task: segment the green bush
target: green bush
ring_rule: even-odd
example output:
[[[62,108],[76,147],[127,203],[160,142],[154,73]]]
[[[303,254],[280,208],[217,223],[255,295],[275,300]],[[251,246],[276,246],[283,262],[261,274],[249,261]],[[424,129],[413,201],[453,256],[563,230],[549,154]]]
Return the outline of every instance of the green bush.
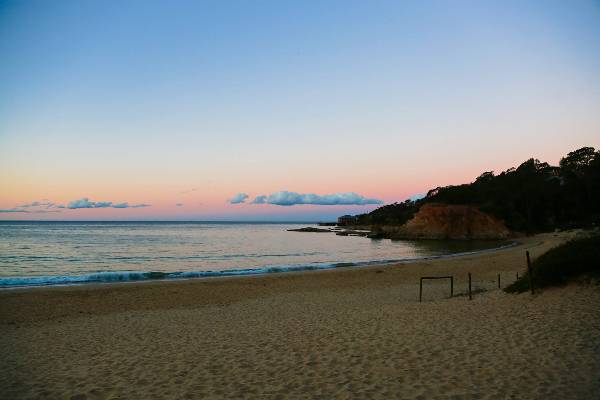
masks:
[[[532,272],[534,288],[539,288],[562,285],[579,276],[584,275],[596,276],[600,277],[600,235],[596,234],[589,237],[577,238],[550,250],[539,257],[532,264]],[[504,290],[509,293],[521,293],[529,290],[529,276],[526,272],[525,274]]]

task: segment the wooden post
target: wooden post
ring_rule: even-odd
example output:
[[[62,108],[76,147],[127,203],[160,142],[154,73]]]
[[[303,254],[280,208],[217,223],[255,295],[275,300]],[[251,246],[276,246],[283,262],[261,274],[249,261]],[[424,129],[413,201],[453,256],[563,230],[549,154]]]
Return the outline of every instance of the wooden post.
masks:
[[[501,274],[498,274],[497,280],[498,282],[498,287],[500,290],[501,286]]]
[[[533,281],[531,264],[529,251],[526,251],[527,265],[529,278],[529,282],[531,290],[531,294],[533,295],[534,294],[534,290]]]
[[[471,286],[472,279],[470,271],[468,274],[468,290],[469,300],[472,300],[472,284]]]
[[[449,279],[451,279],[451,296],[449,297],[453,297],[453,276]]]
[[[422,290],[423,284],[423,280],[421,277],[420,281],[420,285],[419,298],[419,302],[423,301],[422,300]]]
[[[519,278],[519,275],[517,271],[516,273],[516,280],[520,279]]]

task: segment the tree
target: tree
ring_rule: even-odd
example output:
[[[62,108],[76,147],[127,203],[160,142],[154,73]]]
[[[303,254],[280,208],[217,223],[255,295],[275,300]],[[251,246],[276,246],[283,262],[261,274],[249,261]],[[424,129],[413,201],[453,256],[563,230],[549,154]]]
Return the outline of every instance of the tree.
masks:
[[[597,155],[596,150],[592,147],[583,147],[579,149],[569,153],[566,157],[561,158],[559,165],[563,173],[572,173],[580,177],[584,174],[586,170],[590,165]]]
[[[503,220],[511,230],[533,232],[553,229],[560,227],[584,226],[600,222],[600,153],[592,147],[584,147],[567,154],[560,162],[560,167],[552,166],[533,157],[515,168],[511,168],[497,175],[490,171],[482,173],[473,183],[435,188],[429,191],[426,197],[414,202],[395,203],[381,207],[368,214],[359,215],[358,220],[360,225],[401,225],[410,219],[424,203],[436,203],[475,205],[482,210]]]

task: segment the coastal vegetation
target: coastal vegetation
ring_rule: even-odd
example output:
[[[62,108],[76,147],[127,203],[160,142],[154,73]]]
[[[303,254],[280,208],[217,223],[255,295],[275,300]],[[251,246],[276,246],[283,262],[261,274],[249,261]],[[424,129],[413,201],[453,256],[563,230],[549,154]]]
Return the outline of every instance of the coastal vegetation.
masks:
[[[553,166],[545,162],[532,158],[518,166],[496,174],[492,171],[484,172],[472,183],[440,187],[430,190],[424,198],[415,201],[409,200],[380,207],[369,213],[356,216],[356,225],[368,226],[403,225],[413,218],[424,205],[433,203],[452,205],[470,205],[504,222],[511,231],[530,233],[577,227],[587,227],[597,225],[600,220],[600,152],[591,147],[584,147],[569,153],[561,159],[558,166]]]
[[[600,278],[600,265],[598,262],[598,257],[600,250],[600,234],[597,232],[591,236],[587,236],[576,238],[552,249],[543,254],[532,263],[532,278],[534,288],[539,288],[562,285],[580,277],[585,276],[592,278]],[[507,287],[505,291],[509,293],[521,293],[530,290],[530,281],[528,273],[525,273],[516,281]]]

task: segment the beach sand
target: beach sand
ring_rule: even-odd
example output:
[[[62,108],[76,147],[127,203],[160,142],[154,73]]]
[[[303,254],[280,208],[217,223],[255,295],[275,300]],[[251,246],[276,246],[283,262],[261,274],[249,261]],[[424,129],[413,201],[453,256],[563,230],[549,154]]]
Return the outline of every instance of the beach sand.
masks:
[[[497,289],[497,274],[501,273],[503,286],[515,280],[515,273],[524,271],[526,248],[534,257],[568,238],[572,234],[560,233],[523,238],[519,246],[488,253],[406,264],[231,278],[8,290],[0,291],[0,397],[6,399],[37,398],[77,399],[228,398],[332,398],[427,399],[444,398],[521,399],[594,399],[600,397],[600,286],[577,285],[545,290],[538,294],[509,295]],[[449,299],[449,284],[441,281],[425,283],[423,302],[418,302],[419,276],[449,274],[455,276],[455,297]],[[468,271],[473,273],[474,288],[485,289],[470,301],[465,295]]]

